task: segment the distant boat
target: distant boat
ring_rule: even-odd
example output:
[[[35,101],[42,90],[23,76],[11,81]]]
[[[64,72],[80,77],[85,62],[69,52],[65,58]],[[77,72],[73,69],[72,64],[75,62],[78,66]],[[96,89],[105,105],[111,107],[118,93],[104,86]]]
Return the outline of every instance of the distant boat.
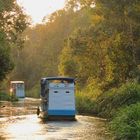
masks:
[[[13,96],[20,98],[24,98],[25,96],[25,90],[24,81],[11,81],[10,84],[10,95]]]
[[[74,78],[64,77],[47,77],[41,79],[41,95],[40,93],[41,99],[41,104],[39,108],[37,109],[37,113],[41,118],[45,118],[49,120],[56,119],[62,119],[71,120],[75,120],[76,111],[75,104],[75,92],[74,94],[75,83]]]

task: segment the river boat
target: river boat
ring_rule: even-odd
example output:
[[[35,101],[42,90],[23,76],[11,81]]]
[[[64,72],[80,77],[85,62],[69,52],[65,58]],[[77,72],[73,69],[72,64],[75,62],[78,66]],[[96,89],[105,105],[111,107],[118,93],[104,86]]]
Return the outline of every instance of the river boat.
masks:
[[[25,90],[24,81],[11,81],[10,84],[10,95],[13,96],[17,97],[18,98],[24,98],[25,96]]]
[[[75,120],[76,111],[75,104],[75,82],[74,78],[64,77],[47,77],[41,79],[41,91],[40,95],[41,99],[41,103],[37,110],[37,114],[42,118],[50,120],[59,119],[71,120]]]

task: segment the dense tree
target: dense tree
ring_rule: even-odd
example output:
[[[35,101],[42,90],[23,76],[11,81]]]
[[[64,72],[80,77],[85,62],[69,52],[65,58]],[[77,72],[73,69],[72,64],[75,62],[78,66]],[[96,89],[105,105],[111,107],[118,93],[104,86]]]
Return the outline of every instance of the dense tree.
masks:
[[[33,87],[39,80],[43,76],[51,76],[64,75],[77,77],[82,88],[87,83],[93,82],[100,86],[103,89],[107,89],[111,87],[118,86],[122,83],[124,83],[137,77],[139,72],[138,65],[139,44],[140,28],[139,16],[140,4],[138,0],[130,1],[116,0],[112,1],[102,0],[95,1],[91,0],[68,0],[66,7],[62,10],[57,11],[50,16],[46,23],[45,22],[46,18],[44,18],[44,24],[33,27],[26,30],[25,36],[28,38],[23,49],[19,52],[14,51],[14,53],[18,54],[19,60],[14,59],[16,63],[16,67],[13,73],[13,77],[24,79],[28,84],[29,88]]]
[[[111,68],[113,79],[112,83],[113,82],[115,82],[115,84],[120,84],[118,83],[126,82],[127,80],[135,78],[137,74],[137,66],[136,57],[137,51],[139,47],[139,41],[140,33],[139,29],[140,25],[140,15],[138,11],[140,10],[140,2],[136,0],[132,1],[126,1],[122,0],[118,2],[117,0],[113,1],[104,1],[100,0],[98,1],[97,2],[97,6],[96,10],[103,16],[103,21],[102,21],[105,28],[106,34],[108,34],[110,39],[108,49],[108,56],[111,62],[108,65],[113,68]]]
[[[33,85],[38,84],[38,83],[41,77],[48,76],[58,76],[58,71],[59,57],[64,46],[64,40],[76,29],[80,27],[83,28],[91,24],[91,20],[89,15],[89,11],[83,9],[82,11],[76,11],[78,12],[62,10],[57,11],[50,16],[46,23],[45,22],[46,19],[44,17],[44,24],[40,24],[33,27],[29,28],[25,31],[24,35],[26,38],[25,44],[22,50],[20,51],[13,51],[14,56],[14,60],[16,64],[12,76],[15,79],[23,79],[26,83],[26,88],[30,89],[35,86]],[[21,59],[17,59],[17,57],[19,58]]]
[[[91,16],[94,22],[90,24],[91,28],[87,27],[85,29],[81,29],[75,34],[71,36],[71,39],[68,39],[67,48],[71,47],[71,53],[73,57],[73,61],[78,65],[78,70],[76,74],[81,80],[84,84],[90,79],[94,79],[102,88],[106,88],[119,85],[119,84],[124,83],[129,80],[136,78],[138,75],[138,66],[136,57],[137,52],[139,49],[139,37],[140,33],[139,30],[140,23],[139,25],[140,14],[138,14],[140,9],[139,4],[140,6],[140,1],[122,1],[124,0],[118,2],[117,0],[113,1],[112,0],[108,1],[103,1],[101,0],[95,1],[95,8],[91,7],[91,4],[93,4],[93,1],[88,1],[78,0],[72,1],[72,0],[68,2],[73,9],[77,7],[77,3],[82,9],[89,9]],[[59,65],[65,68],[60,69],[60,73],[65,73],[64,70],[69,72],[68,66],[67,68],[68,61],[72,61],[68,59],[62,60],[64,62]],[[64,50],[60,58],[62,58],[66,55]],[[89,6],[87,6],[87,2],[89,2]],[[74,65],[73,68],[74,70]]]
[[[13,64],[11,60],[10,53],[10,48],[13,46],[21,47],[23,43],[23,40],[21,36],[20,36],[21,34],[25,29],[27,25],[26,14],[25,16],[23,12],[21,9],[17,4],[15,0],[0,0],[0,81],[4,79],[7,73],[12,70],[13,66]]]

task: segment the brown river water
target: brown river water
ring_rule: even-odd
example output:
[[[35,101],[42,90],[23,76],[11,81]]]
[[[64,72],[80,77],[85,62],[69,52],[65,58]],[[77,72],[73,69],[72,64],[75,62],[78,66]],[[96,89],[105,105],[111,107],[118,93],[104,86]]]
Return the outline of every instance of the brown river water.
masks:
[[[76,115],[76,121],[43,121],[39,118],[37,117],[36,113],[37,105],[38,107],[40,101],[36,99],[28,98],[24,98],[26,99],[22,99],[17,102],[13,103],[4,101],[0,103],[0,140],[113,140],[113,139],[106,129],[107,122],[103,119],[89,116]]]

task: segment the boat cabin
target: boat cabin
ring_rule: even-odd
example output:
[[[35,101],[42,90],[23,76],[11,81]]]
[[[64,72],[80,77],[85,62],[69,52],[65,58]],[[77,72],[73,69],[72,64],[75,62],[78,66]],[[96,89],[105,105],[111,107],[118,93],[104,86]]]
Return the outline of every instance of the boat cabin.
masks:
[[[10,94],[11,96],[15,96],[19,98],[24,98],[25,96],[25,92],[24,81],[11,81],[10,84]]]
[[[75,106],[75,96],[74,89],[75,85],[74,78],[60,77],[47,77],[41,79],[41,111],[43,115],[42,116],[49,119],[54,118],[63,118],[68,119],[66,118],[73,119],[75,118],[76,111]]]

